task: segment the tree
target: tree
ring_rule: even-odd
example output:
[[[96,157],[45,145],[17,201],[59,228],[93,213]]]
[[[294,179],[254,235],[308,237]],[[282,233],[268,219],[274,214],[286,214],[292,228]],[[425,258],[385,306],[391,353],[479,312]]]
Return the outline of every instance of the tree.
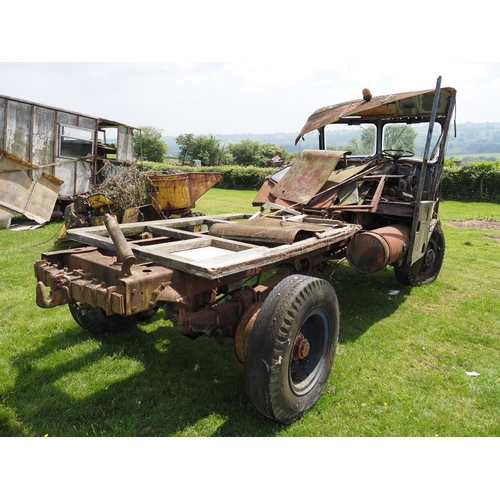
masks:
[[[150,126],[143,126],[141,129],[141,134],[134,134],[134,151],[140,155],[144,159],[154,162],[163,162],[168,151],[168,145],[161,139],[163,130]]]
[[[279,153],[284,159],[288,159],[288,154],[285,148],[276,146],[275,144],[270,143],[266,143],[261,146],[260,155],[260,160],[258,165],[264,167],[268,165],[271,159]]]
[[[348,143],[346,148],[348,152],[352,153],[353,154],[358,154],[360,153],[360,149],[359,140],[356,138],[351,138]]]
[[[192,134],[183,134],[176,137],[176,142],[180,147],[180,149],[178,157],[183,166],[187,159],[196,160],[200,160],[203,165],[213,165],[220,162],[223,155],[223,150],[220,145],[220,140],[216,139],[214,135],[210,134],[209,136],[195,136]]]
[[[243,165],[245,164],[264,167],[279,151],[285,158],[288,156],[285,149],[269,143],[261,144],[260,142],[247,139],[245,139],[237,143],[229,144],[229,152],[232,156],[237,164]]]
[[[415,139],[418,134],[413,128],[402,125],[396,125],[394,126],[389,126],[384,128],[384,149],[415,151]]]
[[[181,162],[181,166],[185,164],[186,158],[192,158],[192,154],[195,140],[194,134],[182,134],[176,137],[176,142],[179,146],[179,152],[178,157]]]
[[[360,143],[360,149],[359,154],[373,154],[375,150],[375,137],[376,131],[375,126],[369,126],[361,132]]]
[[[341,151],[345,150],[350,152],[354,155],[370,155],[374,153],[375,149],[375,133],[376,131],[375,126],[369,126],[366,128],[360,127],[360,131],[358,130],[355,137],[350,138],[346,146],[342,146],[338,145],[334,146],[329,146],[326,148],[330,150]]]
[[[192,154],[193,154],[193,159],[197,159],[201,161],[202,165],[210,166],[220,162],[222,151],[220,144],[220,140],[216,139],[214,135],[210,134],[209,136],[199,136],[195,138]]]
[[[242,165],[246,164],[251,165],[258,165],[260,157],[260,143],[249,139],[245,139],[237,143],[230,144],[228,149],[237,164]]]

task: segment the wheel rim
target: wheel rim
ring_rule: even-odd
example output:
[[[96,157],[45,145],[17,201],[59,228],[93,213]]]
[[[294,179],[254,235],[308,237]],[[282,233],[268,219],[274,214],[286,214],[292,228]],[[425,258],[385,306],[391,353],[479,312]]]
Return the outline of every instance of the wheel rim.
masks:
[[[290,357],[289,370],[289,381],[292,391],[299,396],[308,393],[316,384],[322,373],[322,369],[326,355],[328,346],[330,333],[328,317],[324,310],[315,310],[306,319],[295,338],[294,343]]]
[[[433,269],[434,264],[436,263],[436,259],[438,250],[437,243],[433,236],[429,242],[427,250],[422,262],[422,265],[420,269],[420,275],[423,275]]]
[[[435,259],[436,255],[436,254],[433,248],[429,248],[426,254],[425,261],[425,265],[428,267],[432,265]]]

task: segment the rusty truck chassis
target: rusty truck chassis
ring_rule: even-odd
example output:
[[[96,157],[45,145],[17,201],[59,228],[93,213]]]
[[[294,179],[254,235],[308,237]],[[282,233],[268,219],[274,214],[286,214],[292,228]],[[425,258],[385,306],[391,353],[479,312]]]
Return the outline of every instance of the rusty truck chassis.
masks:
[[[254,214],[229,214],[120,224],[108,214],[104,218],[104,226],[69,229],[66,234],[82,248],[43,253],[35,265],[37,305],[45,309],[67,304],[76,322],[91,333],[104,334],[152,317],[161,308],[179,333],[194,339],[203,334],[233,345],[237,359],[245,365],[245,390],[254,407],[264,415],[286,424],[298,418],[316,402],[326,384],[334,360],[339,332],[338,298],[329,282],[312,276],[316,271],[324,271],[331,261],[346,258],[360,273],[369,274],[391,265],[400,284],[413,286],[434,281],[440,270],[444,253],[444,237],[438,218],[439,195],[446,141],[457,92],[449,87],[440,92],[440,78],[435,90],[376,97],[364,94],[363,99],[321,109],[312,114],[296,140],[312,130],[320,130],[320,151],[304,150],[293,165],[265,181],[253,203],[261,208]],[[357,122],[362,124],[428,121],[429,130],[422,162],[403,151],[383,151],[381,135],[377,132],[375,155],[367,157],[350,156],[346,151],[324,151],[324,126],[329,123]],[[429,163],[432,129],[435,121],[441,123],[438,158]]]
[[[294,273],[310,273],[327,265],[329,260],[343,256],[348,239],[359,230],[360,226],[334,221],[319,221],[305,216],[300,223],[285,220],[281,217],[266,218],[264,223],[258,219],[253,223],[249,214],[231,214],[209,217],[195,217],[142,223],[118,224],[112,216],[105,219],[106,228],[97,227],[68,230],[68,236],[81,243],[97,242],[101,248],[94,246],[44,253],[41,260],[35,263],[35,272],[38,282],[36,293],[37,306],[49,308],[65,304],[81,307],[99,308],[108,316],[119,315],[134,320],[160,308],[165,309],[165,319],[172,321],[178,331],[192,338],[204,334],[235,343],[237,359],[244,361],[246,353],[242,349],[251,330],[246,314],[257,303],[262,303],[275,285],[285,277]],[[209,235],[210,229],[225,224],[240,224],[245,220],[249,222],[254,234],[259,233],[269,246],[230,240]],[[244,284],[268,271],[277,271],[261,283]],[[202,253],[222,253],[223,257],[203,259],[198,256]],[[202,226],[208,229],[194,233],[193,229]],[[45,287],[50,287],[50,294],[46,295]],[[153,237],[146,239],[140,237],[145,234]],[[189,256],[190,251],[196,260]]]

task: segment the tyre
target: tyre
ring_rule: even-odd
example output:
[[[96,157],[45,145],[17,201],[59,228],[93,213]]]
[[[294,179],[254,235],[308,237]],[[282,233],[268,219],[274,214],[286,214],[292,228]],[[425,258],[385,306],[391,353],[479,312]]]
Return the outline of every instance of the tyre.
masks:
[[[255,408],[264,415],[281,423],[287,424],[297,419],[310,409],[320,397],[331,371],[338,342],[339,328],[339,312],[337,296],[329,283],[321,279],[299,275],[293,275],[286,278],[275,287],[263,304],[254,324],[248,343],[245,361],[245,381],[247,396]]]
[[[81,304],[78,302],[73,301],[68,303],[70,311],[75,321],[85,330],[96,336],[101,336],[109,333],[113,333],[131,326],[135,324],[139,321],[150,319],[156,312],[156,310],[147,311],[127,317],[117,315],[107,316],[104,310],[98,307],[93,307],[86,304]]]
[[[441,269],[443,263],[445,250],[445,242],[444,233],[438,221],[432,233],[432,234],[426,250],[417,273],[411,273],[395,268],[394,270],[396,279],[400,284],[408,286],[417,286],[421,284],[427,284],[435,281]]]

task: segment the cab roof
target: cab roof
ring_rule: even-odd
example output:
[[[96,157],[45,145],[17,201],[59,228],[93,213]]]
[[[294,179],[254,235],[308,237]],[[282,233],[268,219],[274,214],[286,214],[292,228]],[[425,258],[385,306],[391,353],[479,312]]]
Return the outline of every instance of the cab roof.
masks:
[[[427,121],[431,115],[435,93],[435,89],[392,94],[372,97],[368,89],[363,89],[363,98],[320,108],[311,115],[295,140],[295,145],[307,133],[333,123],[360,123],[378,120],[404,120]],[[451,112],[450,103],[455,101],[456,89],[449,87],[440,89],[439,100],[437,110],[437,117],[444,116]]]

